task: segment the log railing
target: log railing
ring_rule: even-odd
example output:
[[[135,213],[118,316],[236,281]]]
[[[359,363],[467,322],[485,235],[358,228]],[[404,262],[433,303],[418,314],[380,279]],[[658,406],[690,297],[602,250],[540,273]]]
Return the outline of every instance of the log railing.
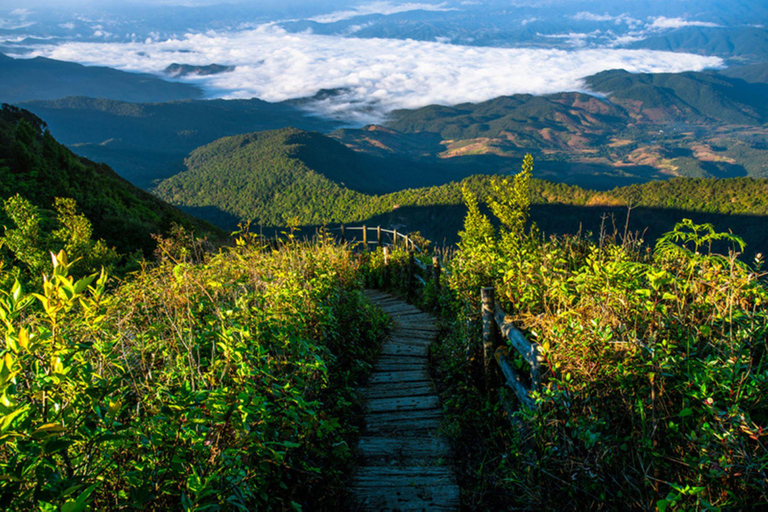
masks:
[[[508,386],[513,390],[522,404],[530,409],[535,408],[535,402],[531,396],[532,392],[541,391],[541,368],[544,360],[540,344],[529,342],[522,333],[507,319],[507,315],[495,301],[495,290],[491,287],[481,289],[483,333],[483,349],[486,384],[491,380],[491,361],[495,359],[499,366]],[[496,327],[513,348],[518,352],[530,367],[530,375],[528,379],[516,369],[510,360],[508,347],[504,346],[494,349]]]
[[[431,279],[433,283],[438,297],[441,284],[440,280],[444,272],[437,256],[433,256],[431,266],[415,257],[415,253],[423,254],[422,250],[411,237],[396,230],[385,229],[380,226],[373,227],[363,226],[348,226],[342,225],[338,227],[327,230],[330,231],[339,232],[342,241],[349,241],[361,243],[364,250],[368,250],[370,246],[383,247],[385,268],[389,266],[390,257],[392,248],[404,248],[408,253],[407,278],[407,292],[410,297],[415,291],[415,282],[425,287]],[[360,233],[361,239],[360,241],[353,233]]]
[[[369,244],[375,244],[379,247],[401,247],[421,253],[422,249],[417,245],[413,239],[406,234],[393,230],[385,229],[380,226],[373,227],[363,226],[345,226],[343,224],[336,228],[330,228],[329,231],[338,231],[342,240],[347,242],[347,234],[350,233],[360,232],[362,240],[358,241],[363,244],[363,249],[368,249]],[[371,237],[371,233],[375,233],[375,237]],[[352,241],[357,241],[356,236]]]

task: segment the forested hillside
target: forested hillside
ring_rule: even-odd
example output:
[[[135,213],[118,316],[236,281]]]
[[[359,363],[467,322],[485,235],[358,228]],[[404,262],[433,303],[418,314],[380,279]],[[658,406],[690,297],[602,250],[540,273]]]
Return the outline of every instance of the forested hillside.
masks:
[[[44,122],[29,112],[5,104],[0,111],[0,201],[18,195],[38,212],[39,217],[31,218],[28,213],[22,215],[19,221],[26,223],[42,222],[40,229],[29,225],[27,229],[53,230],[55,226],[53,211],[56,197],[74,200],[76,204],[75,211],[81,212],[92,226],[94,238],[103,239],[109,247],[118,247],[123,254],[139,250],[149,256],[156,245],[151,235],[165,233],[175,223],[188,229],[211,233],[218,232],[213,226],[191,217],[122,179],[106,165],[98,164],[77,156],[56,141],[48,131]],[[9,229],[13,228],[7,208],[0,216],[1,224]]]
[[[370,223],[399,226],[407,230],[420,231],[431,239],[454,243],[464,214],[461,188],[465,184],[483,200],[489,197],[491,176],[477,176],[439,186],[405,190],[383,195],[365,194],[344,186],[349,183],[374,187],[376,179],[384,180],[387,176],[371,172],[357,155],[329,138],[292,129],[225,138],[194,151],[187,160],[188,170],[161,183],[155,192],[162,198],[225,228],[234,229],[239,221],[249,220],[265,227],[280,227],[288,224],[308,226],[332,223]],[[547,233],[566,233],[580,230],[599,232],[603,214],[613,217],[609,224],[624,225],[628,207],[632,208],[630,230],[644,232],[648,227],[651,240],[672,228],[675,220],[687,215],[725,230],[748,226],[743,232],[753,250],[768,249],[768,241],[759,228],[759,216],[768,213],[768,180],[745,178],[719,180],[696,178],[676,178],[602,191],[584,189],[577,186],[534,179],[531,188],[534,218]]]

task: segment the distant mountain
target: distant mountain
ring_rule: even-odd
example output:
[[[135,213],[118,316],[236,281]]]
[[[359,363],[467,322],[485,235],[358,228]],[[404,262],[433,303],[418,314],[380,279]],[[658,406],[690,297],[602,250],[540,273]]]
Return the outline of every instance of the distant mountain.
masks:
[[[676,123],[699,124],[715,123],[753,125],[760,125],[768,121],[768,86],[763,84],[749,84],[741,80],[705,73],[682,73],[634,74],[621,70],[613,70],[599,73],[586,79],[586,83],[593,91],[608,94],[610,101],[623,107],[636,122],[665,124]]]
[[[69,96],[86,96],[117,100],[139,102],[162,102],[203,97],[202,90],[192,85],[169,82],[148,74],[129,73],[105,67],[89,66],[39,57],[30,59],[14,59],[4,55],[0,59],[0,102],[17,103],[34,100],[54,100]]]
[[[235,70],[235,66],[227,66],[216,64],[212,64],[205,66],[198,66],[194,65],[173,63],[165,68],[164,72],[168,75],[175,78],[190,76],[209,76],[223,73]]]
[[[732,64],[743,63],[754,63],[768,60],[768,28],[761,26],[747,26],[742,25],[735,27],[718,27],[695,26],[682,27],[661,35],[651,36],[627,45],[628,48],[647,49],[662,51],[670,51],[719,56],[728,59]]]
[[[520,159],[528,151],[537,158],[537,177],[595,188],[608,189],[621,185],[677,176],[726,178],[743,176],[768,177],[768,102],[768,85],[752,84],[716,73],[632,74],[622,70],[612,70],[585,79],[589,88],[599,94],[563,93],[542,96],[520,95],[497,98],[483,103],[428,107],[393,112],[386,126],[380,129],[348,130],[334,134],[339,140],[358,151],[380,155],[384,149],[396,154],[400,149],[433,161],[474,163],[477,172],[494,173],[503,169],[511,159]]]
[[[768,84],[768,61],[761,63],[746,65],[733,66],[720,71],[720,74],[733,78],[741,79],[747,82]]]
[[[24,107],[47,120],[51,131],[57,138],[79,154],[109,164],[122,176],[141,188],[151,188],[155,182],[173,175],[183,170],[183,159],[194,149],[225,136],[249,132],[281,128],[291,125],[310,130],[328,131],[336,127],[334,123],[309,116],[293,106],[257,100],[211,100],[179,101],[155,104],[122,102],[118,101],[78,97],[52,101],[23,103]]]
[[[167,232],[173,222],[199,232],[218,232],[215,228],[183,213],[148,193],[137,188],[121,178],[105,165],[95,163],[77,156],[56,141],[46,129],[45,123],[32,113],[6,104],[0,110],[0,201],[18,193],[42,209],[51,210],[56,197],[75,199],[79,208],[92,223],[95,238],[101,238],[124,254],[140,249],[149,256],[156,245],[151,235]]]

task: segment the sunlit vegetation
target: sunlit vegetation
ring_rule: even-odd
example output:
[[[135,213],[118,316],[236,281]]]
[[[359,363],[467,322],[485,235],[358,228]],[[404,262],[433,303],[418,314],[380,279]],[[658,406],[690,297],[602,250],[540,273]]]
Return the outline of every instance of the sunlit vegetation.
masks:
[[[455,300],[448,316],[453,334],[437,351],[446,388],[446,409],[453,415],[448,427],[455,439],[461,472],[468,482],[465,503],[485,510],[512,506],[550,509],[630,508],[667,510],[759,507],[768,504],[765,395],[768,390],[768,291],[762,259],[744,263],[736,258],[744,245],[737,236],[684,220],[649,248],[635,238],[608,232],[589,239],[577,235],[543,239],[535,229],[522,229],[519,219],[528,216],[527,166],[514,183],[498,184],[491,208],[500,221],[497,229],[476,206],[476,198],[467,190],[468,213],[458,253],[452,261],[450,286]],[[503,305],[530,339],[542,345],[546,359],[545,388],[536,396],[537,410],[512,412],[512,427],[495,393],[487,396],[473,379],[472,362],[467,372],[466,343],[477,347],[480,286],[494,286]]]
[[[209,510],[300,509],[302,504],[313,509],[332,508],[340,498],[352,451],[354,386],[368,368],[385,320],[361,298],[358,264],[346,247],[320,241],[313,245],[291,242],[272,248],[246,235],[231,249],[212,255],[201,252],[199,245],[178,243],[185,238],[161,240],[162,259],[115,286],[104,272],[77,279],[70,274],[71,263],[64,251],[53,257],[53,270],[43,278],[41,293],[29,294],[17,283],[0,291],[0,319],[5,341],[0,366],[0,502],[5,510],[102,510],[131,508]]]

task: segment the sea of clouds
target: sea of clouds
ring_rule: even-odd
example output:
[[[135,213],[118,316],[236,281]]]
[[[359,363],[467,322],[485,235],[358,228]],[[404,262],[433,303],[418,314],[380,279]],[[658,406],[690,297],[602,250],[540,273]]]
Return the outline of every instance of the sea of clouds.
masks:
[[[198,65],[218,64],[236,66],[235,71],[207,77],[191,77],[186,80],[203,86],[210,97],[233,98],[260,98],[271,102],[310,97],[325,89],[338,90],[338,94],[308,104],[316,113],[358,123],[379,122],[393,109],[420,107],[431,104],[453,104],[482,101],[505,95],[520,93],[543,94],[584,89],[583,78],[604,70],[622,68],[631,72],[677,72],[721,67],[723,63],[719,58],[648,50],[604,49],[583,49],[569,50],[474,47],[423,41],[384,39],[360,39],[304,33],[290,33],[271,23],[254,29],[216,33],[190,34],[178,39],[112,43],[72,42],[38,46],[32,54],[62,60],[113,67],[122,70],[160,74],[171,63]]]
[[[154,34],[149,38],[115,40],[101,23],[89,27],[93,34],[88,40],[58,40],[49,44],[35,44],[23,57],[43,56],[55,59],[163,75],[163,70],[172,63],[199,65],[219,64],[234,67],[234,71],[212,76],[188,76],[179,80],[195,83],[202,87],[210,98],[259,98],[270,102],[313,97],[321,90],[334,90],[305,103],[306,108],[318,114],[357,124],[381,122],[391,110],[416,108],[432,104],[453,105],[466,102],[480,102],[500,96],[521,93],[539,94],[585,90],[584,78],[604,70],[621,68],[631,72],[681,72],[723,67],[719,58],[689,54],[617,48],[617,36],[607,29],[588,34],[573,33],[549,36],[570,41],[570,48],[499,48],[451,44],[447,38],[436,42],[395,39],[371,39],[287,31],[277,22],[217,31],[192,31],[185,35],[168,39]],[[378,1],[365,3],[308,19],[317,23],[330,23],[376,14],[385,16],[411,11],[454,11],[456,4],[423,1],[419,2]],[[651,33],[682,26],[715,26],[711,23],[691,22],[681,18],[650,18],[643,21],[626,15],[596,14],[584,11],[570,17],[576,20],[626,26],[629,32],[621,32],[629,40],[641,39]],[[29,9],[16,9],[0,25],[24,26],[32,13]],[[609,39],[601,45],[587,44],[589,38]],[[23,37],[9,32],[3,39]]]

